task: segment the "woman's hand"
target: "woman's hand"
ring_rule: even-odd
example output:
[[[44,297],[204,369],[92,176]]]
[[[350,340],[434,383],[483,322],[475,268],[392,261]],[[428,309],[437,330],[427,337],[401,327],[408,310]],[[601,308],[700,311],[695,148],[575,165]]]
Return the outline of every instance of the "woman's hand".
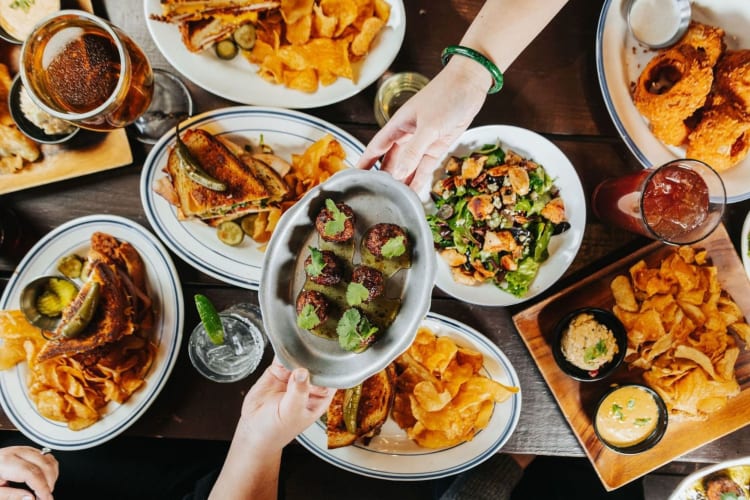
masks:
[[[336,390],[310,385],[308,371],[302,367],[290,372],[275,359],[250,390],[244,399],[240,421],[238,425],[238,432],[246,433],[254,442],[278,451],[307,428],[325,412]]]
[[[406,102],[371,140],[357,166],[361,168],[370,168],[382,156],[382,170],[389,172],[395,179],[405,182],[419,194],[424,194],[431,183],[433,172],[438,168],[437,161],[448,149],[451,144],[467,129],[483,104],[492,81],[488,71],[477,63],[467,58],[454,56],[445,67],[427,86]]]
[[[0,449],[0,500],[32,499],[32,493],[38,500],[49,500],[53,498],[52,493],[59,471],[57,460],[51,454],[44,454],[38,449],[26,446],[11,446]],[[25,483],[31,491],[24,489],[8,486],[11,483]]]

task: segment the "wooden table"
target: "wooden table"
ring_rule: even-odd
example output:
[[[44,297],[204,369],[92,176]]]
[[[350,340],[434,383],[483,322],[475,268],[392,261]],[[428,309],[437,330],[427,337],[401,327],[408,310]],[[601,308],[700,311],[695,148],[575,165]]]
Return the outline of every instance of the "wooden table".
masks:
[[[489,98],[473,125],[510,124],[540,132],[559,146],[575,165],[588,197],[600,180],[641,168],[618,135],[605,108],[596,74],[594,48],[595,30],[603,1],[572,0],[507,71],[504,90]],[[511,315],[522,308],[479,307],[451,299],[435,289],[432,310],[467,323],[496,342],[512,362],[519,375],[524,394],[520,423],[503,450],[513,452],[567,456],[584,456],[581,449],[513,325]],[[122,215],[149,227],[139,196],[140,171],[148,149],[132,140],[135,162],[130,166],[2,196],[1,202],[15,208],[38,237],[68,220],[85,215],[102,213]],[[191,366],[184,346],[169,382],[146,414],[127,432],[132,435],[225,440],[231,438],[242,398],[255,378],[224,386],[204,380]],[[406,39],[390,71],[417,71],[432,78],[440,69],[439,52],[445,45],[456,43],[481,5],[483,0],[456,0],[452,1],[410,0],[406,3],[407,23]],[[589,213],[583,245],[575,261],[557,289],[645,243],[639,238],[603,226]],[[305,111],[336,124],[366,144],[378,129],[371,110],[375,91],[375,85],[340,103]],[[142,6],[111,0],[95,6],[142,45],[156,67],[170,68],[147,33]],[[257,294],[215,281],[174,257],[188,299],[198,290],[214,299],[219,308],[236,301],[257,301]],[[682,456],[686,462],[713,462],[745,455],[750,449],[750,427]],[[741,224],[750,205],[747,201],[728,206],[725,222],[738,250]],[[189,83],[198,112],[234,105]],[[185,328],[189,330],[199,320],[187,299]],[[0,260],[0,276],[5,284],[15,264]],[[13,429],[6,417],[0,414],[0,429]],[[206,407],[211,406],[211,419],[206,419]]]

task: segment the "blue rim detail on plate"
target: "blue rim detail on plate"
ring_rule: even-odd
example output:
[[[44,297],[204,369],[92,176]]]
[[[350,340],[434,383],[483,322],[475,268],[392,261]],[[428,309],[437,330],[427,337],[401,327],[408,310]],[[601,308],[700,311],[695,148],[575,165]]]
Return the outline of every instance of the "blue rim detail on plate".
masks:
[[[158,205],[164,207],[165,201],[153,191],[154,180],[164,175],[162,170],[174,141],[175,133],[171,131],[163,136],[152,149],[146,160],[142,171],[140,188],[142,204],[149,222],[162,241],[180,258],[194,268],[227,283],[243,288],[258,290],[262,266],[262,254],[256,262],[227,255],[234,251],[212,236],[211,244],[197,237],[189,228],[188,223],[206,225],[197,221],[182,222],[178,230],[174,223],[177,219],[177,209],[169,205],[169,214],[160,213]],[[217,135],[242,134],[249,138],[256,138],[261,134],[265,134],[265,140],[272,147],[276,146],[268,139],[268,133],[276,133],[312,144],[318,137],[312,138],[280,129],[263,128],[261,122],[265,119],[277,119],[308,128],[322,136],[327,133],[332,135],[341,143],[345,150],[361,155],[365,148],[363,144],[347,132],[323,120],[301,112],[277,108],[238,106],[202,113],[182,123],[181,129],[198,126],[203,127],[213,126],[219,129]],[[221,123],[230,120],[258,120],[260,124],[244,125],[240,128],[224,129]],[[358,159],[347,155],[346,164],[352,168]],[[211,260],[200,258],[197,252],[206,252],[212,256]]]
[[[365,476],[380,479],[399,481],[431,480],[457,474],[473,468],[491,457],[506,443],[514,431],[520,417],[522,394],[520,391],[504,402],[496,404],[495,411],[497,411],[497,405],[510,405],[511,418],[503,423],[503,428],[494,441],[478,454],[430,471],[416,472],[396,472],[376,469],[366,463],[356,463],[337,456],[337,450],[330,450],[317,446],[308,434],[317,426],[325,434],[324,426],[317,422],[297,437],[297,441],[312,453],[325,461],[342,469]],[[436,322],[461,336],[471,343],[490,353],[496,362],[501,366],[511,385],[520,387],[520,382],[514,369],[505,354],[490,340],[471,327],[454,319],[436,313],[430,312],[426,316],[425,320]],[[452,447],[438,450],[425,449],[424,453],[406,453],[382,452],[359,445],[353,445],[359,450],[377,455],[385,455],[398,459],[409,461],[413,458],[419,460],[428,455],[436,455],[465,446],[472,441]],[[475,440],[483,434],[489,431],[494,421],[490,420],[488,426],[475,436]],[[401,460],[393,468],[404,464]]]
[[[36,413],[35,406],[28,396],[24,371],[20,367],[0,372],[0,402],[6,415],[21,432],[36,443],[58,450],[75,450],[89,448],[103,443],[117,436],[138,420],[154,401],[170,376],[180,350],[182,336],[184,303],[181,286],[173,263],[166,250],[156,237],[140,225],[123,217],[108,215],[91,215],[72,220],[58,227],[43,237],[24,257],[10,279],[0,300],[0,310],[13,308],[11,299],[17,300],[28,268],[42,258],[51,259],[46,265],[47,271],[54,271],[56,259],[67,253],[55,251],[55,257],[44,254],[51,252],[51,246],[60,242],[62,238],[80,233],[86,237],[71,242],[66,249],[71,254],[76,248],[87,247],[91,234],[97,231],[107,232],[118,238],[128,241],[138,250],[149,272],[147,278],[150,284],[157,283],[159,289],[151,292],[160,308],[154,330],[158,352],[147,378],[147,384],[122,405],[116,405],[88,430],[100,426],[96,433],[86,438],[80,437],[91,432],[85,430],[70,431],[65,423],[44,419],[46,424],[60,432],[64,437],[54,437],[30,425],[28,416],[22,413],[30,408],[35,412],[34,418],[43,418]],[[9,383],[21,388],[26,407],[20,408],[10,395]],[[129,412],[115,424],[111,417]],[[166,312],[171,309],[170,319],[166,320]],[[135,237],[122,237],[125,233]],[[160,361],[160,353],[164,355],[164,359]],[[169,343],[162,349],[163,342]],[[168,330],[168,322],[173,324]]]

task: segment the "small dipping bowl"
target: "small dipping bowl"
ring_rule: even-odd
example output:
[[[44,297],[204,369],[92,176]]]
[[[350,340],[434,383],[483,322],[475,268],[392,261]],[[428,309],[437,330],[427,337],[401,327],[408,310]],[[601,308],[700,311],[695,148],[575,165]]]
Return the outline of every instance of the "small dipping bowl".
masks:
[[[23,87],[20,75],[17,75],[14,79],[11,86],[8,98],[8,105],[11,116],[21,132],[35,142],[46,144],[57,144],[65,142],[73,138],[79,132],[80,128],[76,126],[71,132],[58,134],[49,134],[28,119],[23,112],[21,105],[21,92]]]
[[[598,402],[594,416],[594,431],[601,442],[610,449],[621,454],[637,454],[645,451],[656,445],[661,439],[666,431],[668,422],[668,412],[664,401],[653,389],[641,384],[626,384],[612,386],[602,397]]]
[[[689,26],[691,18],[691,9],[690,0],[630,0],[627,10],[627,21],[630,32],[641,44],[653,49],[660,49],[674,44],[682,38]]]
[[[78,291],[80,287],[72,280],[60,275],[54,276],[43,276],[35,279],[28,283],[22,290],[20,297],[20,307],[27,320],[34,326],[47,331],[54,331],[61,319],[61,316],[53,317],[45,315],[38,311],[36,304],[37,297],[43,292],[46,284],[49,280],[53,278],[67,281],[73,284]]]
[[[1,39],[9,43],[16,45],[20,45],[24,42],[23,41],[18,39],[11,35],[1,26],[0,27],[0,39]]]
[[[585,307],[573,311],[568,314],[557,324],[553,333],[553,342],[552,349],[555,360],[562,371],[572,378],[582,382],[588,382],[600,380],[612,374],[622,362],[625,356],[627,347],[627,333],[623,325],[613,313],[607,310],[593,307]],[[618,349],[612,360],[602,365],[597,370],[587,370],[577,366],[567,359],[562,349],[563,338],[571,323],[578,315],[589,313],[595,321],[605,326],[613,335]]]

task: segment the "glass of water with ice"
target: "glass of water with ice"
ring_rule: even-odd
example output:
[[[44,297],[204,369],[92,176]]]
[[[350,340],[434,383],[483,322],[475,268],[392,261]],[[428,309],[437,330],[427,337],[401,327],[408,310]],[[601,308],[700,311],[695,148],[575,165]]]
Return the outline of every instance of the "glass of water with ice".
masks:
[[[215,344],[209,339],[202,322],[197,325],[189,338],[188,351],[191,362],[200,373],[209,379],[218,382],[235,382],[248,376],[256,369],[262,359],[266,342],[259,308],[252,304],[242,303],[234,305],[219,313],[224,330],[224,340],[222,344]]]

